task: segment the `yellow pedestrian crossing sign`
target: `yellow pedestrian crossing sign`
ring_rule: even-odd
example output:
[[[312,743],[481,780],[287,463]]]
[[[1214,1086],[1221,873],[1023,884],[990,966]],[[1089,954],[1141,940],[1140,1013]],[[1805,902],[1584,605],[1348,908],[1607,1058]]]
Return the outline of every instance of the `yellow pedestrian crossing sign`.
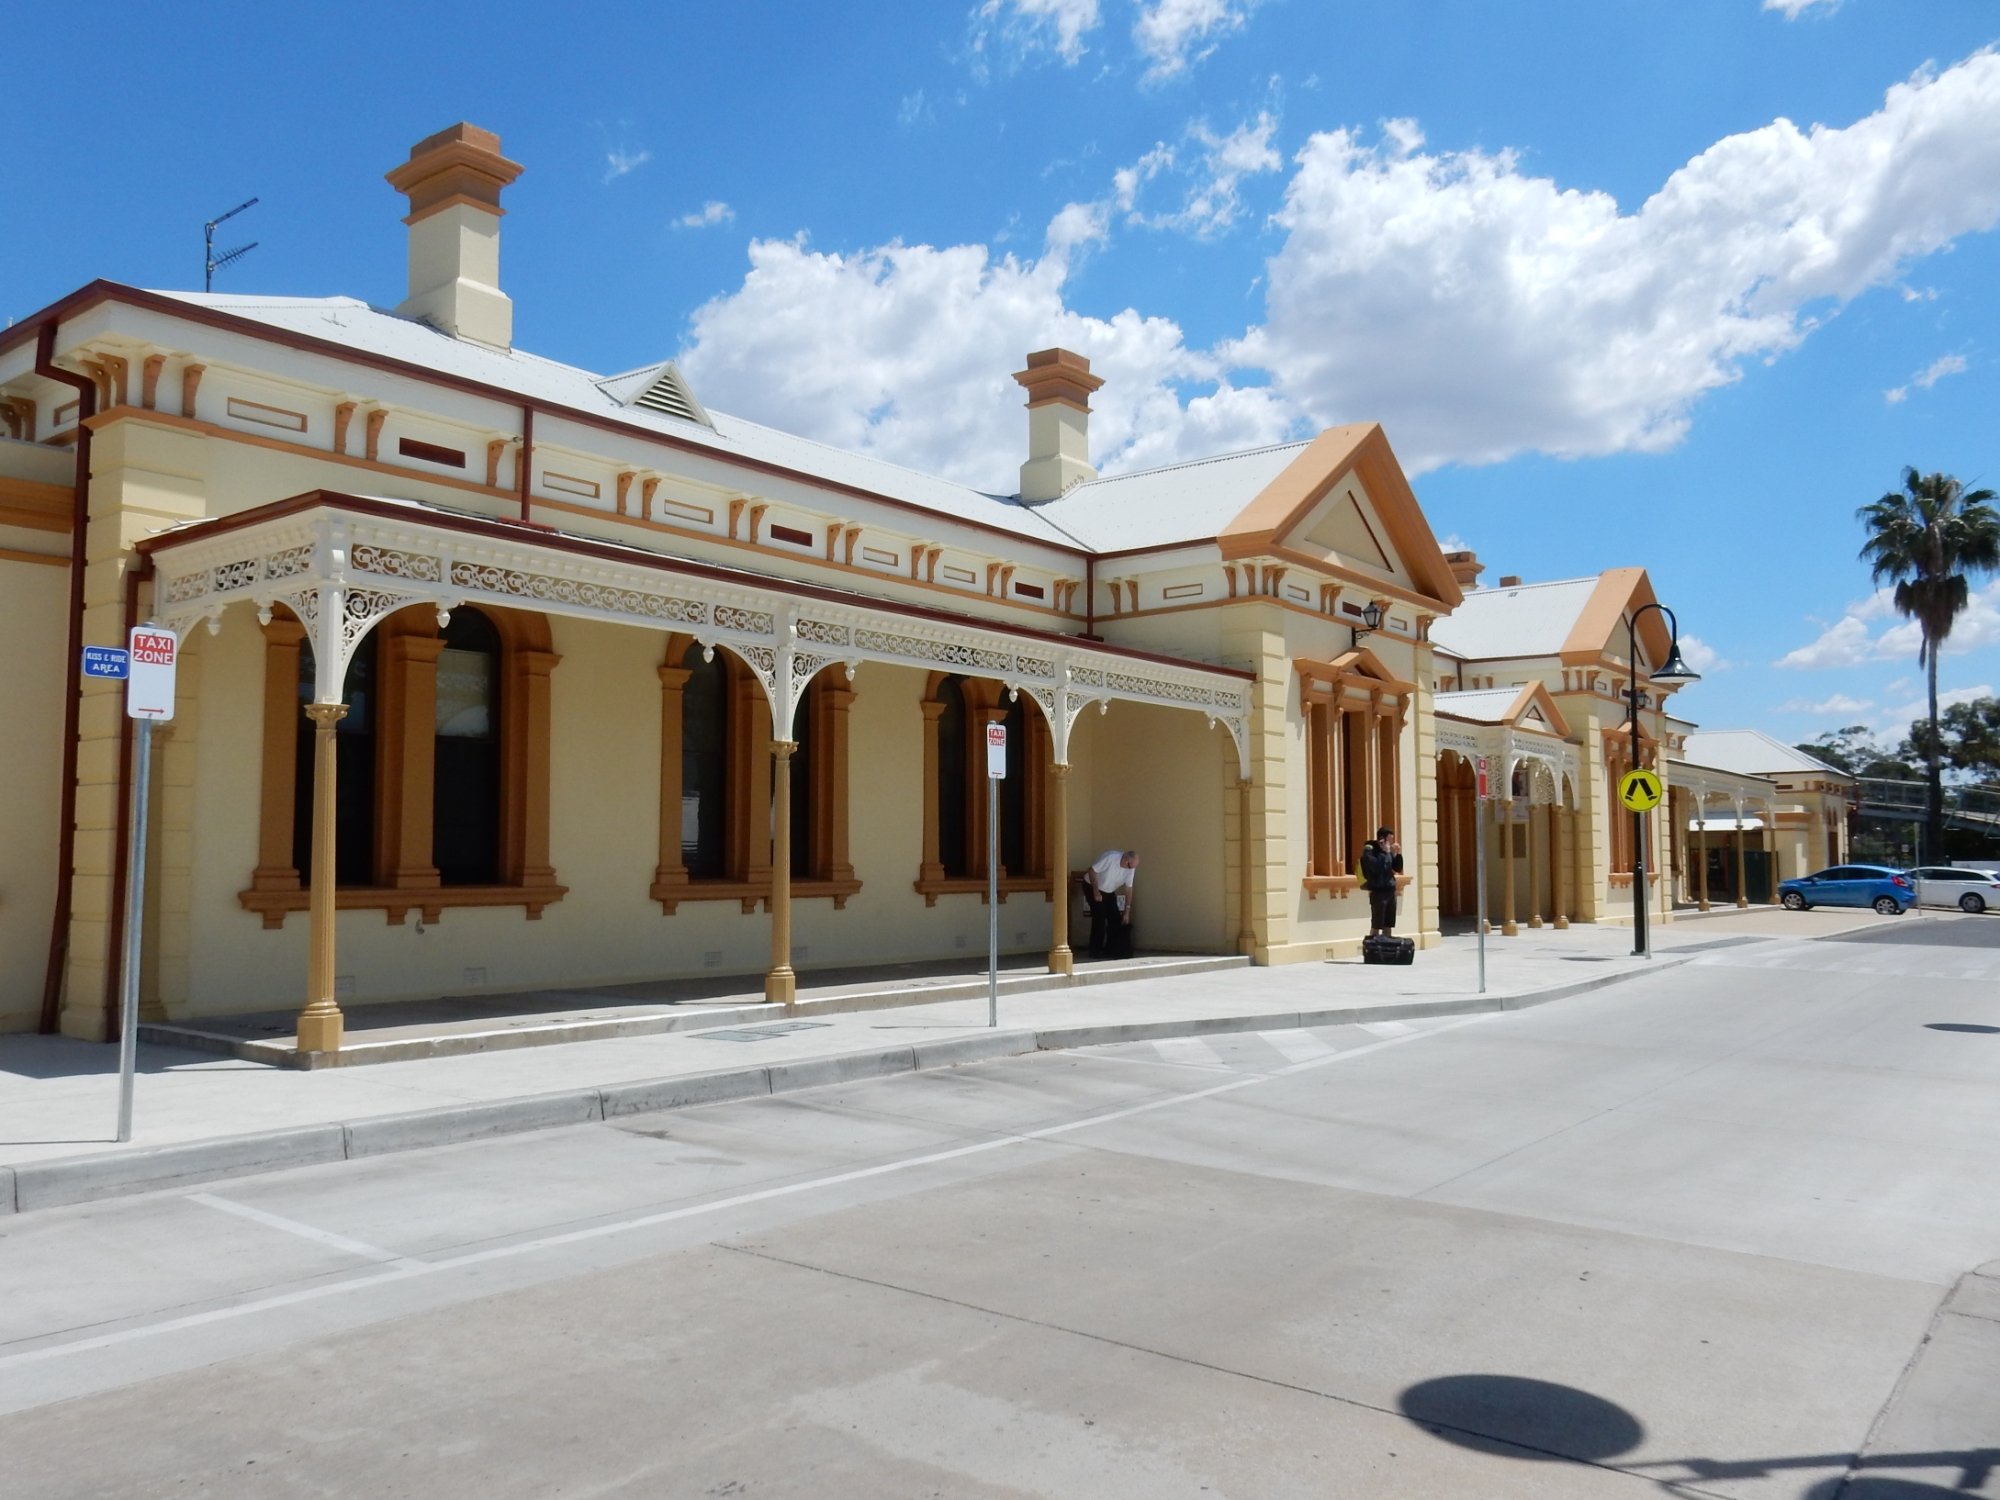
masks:
[[[1647,812],[1658,806],[1663,799],[1663,788],[1659,776],[1649,769],[1637,768],[1626,772],[1619,782],[1619,798],[1627,809],[1636,812]]]

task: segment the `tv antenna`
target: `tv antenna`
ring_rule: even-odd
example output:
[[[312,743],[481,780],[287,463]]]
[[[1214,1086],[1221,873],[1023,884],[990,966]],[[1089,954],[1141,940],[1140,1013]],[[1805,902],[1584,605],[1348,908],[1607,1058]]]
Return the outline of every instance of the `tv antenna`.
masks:
[[[205,273],[204,292],[212,291],[213,277],[216,271],[227,267],[257,247],[259,242],[253,242],[224,252],[219,256],[215,253],[214,232],[219,225],[259,203],[259,198],[253,197],[205,224]]]

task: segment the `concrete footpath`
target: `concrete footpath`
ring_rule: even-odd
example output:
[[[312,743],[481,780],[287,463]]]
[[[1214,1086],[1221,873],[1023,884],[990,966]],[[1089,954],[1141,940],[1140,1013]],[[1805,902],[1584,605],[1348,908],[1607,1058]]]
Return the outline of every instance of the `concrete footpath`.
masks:
[[[998,1027],[989,1027],[985,996],[869,1010],[718,1011],[713,1026],[307,1072],[154,1044],[140,1047],[132,1143],[115,1142],[117,1048],[43,1036],[0,1036],[0,1215],[220,1178],[768,1094],[1044,1050],[1223,1032],[1279,1030],[1516,1009],[1572,996],[1679,963],[1718,945],[1821,936],[1889,920],[1850,911],[1795,914],[1767,908],[1686,917],[1655,930],[1653,959],[1632,957],[1630,929],[1585,927],[1488,938],[1488,992],[1478,993],[1475,937],[1454,935],[1408,968],[1367,967],[1354,960],[1269,968],[1242,967],[1002,994]],[[965,995],[962,975],[948,994]]]

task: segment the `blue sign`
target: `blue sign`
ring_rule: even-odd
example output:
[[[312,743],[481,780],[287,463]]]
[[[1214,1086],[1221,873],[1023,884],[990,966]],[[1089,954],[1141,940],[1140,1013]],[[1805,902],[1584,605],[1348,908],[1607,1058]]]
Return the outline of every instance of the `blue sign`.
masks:
[[[129,676],[129,654],[125,648],[88,646],[83,649],[82,660],[82,674],[85,678],[124,679]]]

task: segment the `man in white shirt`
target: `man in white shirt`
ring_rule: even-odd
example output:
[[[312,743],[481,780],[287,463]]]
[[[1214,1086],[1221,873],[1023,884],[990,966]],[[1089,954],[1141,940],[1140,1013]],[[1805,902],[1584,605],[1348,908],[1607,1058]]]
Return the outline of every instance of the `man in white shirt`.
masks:
[[[1113,849],[1105,852],[1086,873],[1086,892],[1091,914],[1089,956],[1131,957],[1132,951],[1131,924],[1138,851]]]

